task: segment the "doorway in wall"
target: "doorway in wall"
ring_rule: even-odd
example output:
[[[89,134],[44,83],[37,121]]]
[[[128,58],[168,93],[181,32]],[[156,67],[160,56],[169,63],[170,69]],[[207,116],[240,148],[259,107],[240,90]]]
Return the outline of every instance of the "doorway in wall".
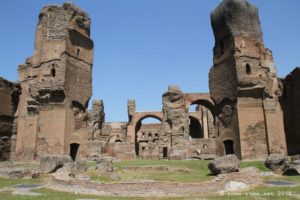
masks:
[[[224,146],[226,155],[230,154],[234,154],[234,150],[233,141],[231,140],[225,140],[224,142]]]
[[[168,158],[168,147],[163,147],[163,158],[166,159]]]
[[[70,143],[70,155],[73,161],[75,161],[77,154],[80,144],[76,143],[72,143],[71,145]]]

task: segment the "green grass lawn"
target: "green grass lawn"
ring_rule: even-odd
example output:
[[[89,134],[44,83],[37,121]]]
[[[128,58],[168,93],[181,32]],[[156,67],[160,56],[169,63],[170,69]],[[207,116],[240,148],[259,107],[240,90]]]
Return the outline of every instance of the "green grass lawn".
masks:
[[[257,168],[261,171],[263,172],[267,171],[271,171],[269,169],[265,167],[264,162],[265,161],[243,161],[240,163],[240,167],[243,168],[249,167],[253,166]]]
[[[119,176],[120,176],[120,180],[111,180],[110,178],[100,174],[93,170],[89,170],[88,173],[93,179],[102,182],[115,182],[128,181],[138,179],[149,179],[159,181],[186,182],[197,182],[206,181],[212,179],[214,176],[209,175],[209,171],[207,165],[209,161],[197,160],[171,161],[167,160],[134,160],[130,161],[114,162],[113,164],[116,169]],[[260,186],[249,190],[251,191],[240,193],[230,193],[222,195],[204,196],[192,199],[209,200],[244,200],[265,200],[269,199],[276,200],[290,200],[297,199],[296,194],[300,199],[300,187],[276,187]],[[57,191],[41,188],[43,189],[35,189],[31,191],[43,194],[40,196],[27,196],[13,195],[9,192],[0,192],[0,200],[4,199],[11,200],[34,200],[43,199],[58,200],[62,199],[65,200],[88,199],[119,199],[123,200],[130,199],[142,199],[139,197],[135,198],[129,197],[102,197],[90,195],[82,195],[71,193]],[[155,166],[153,165],[167,166],[177,168],[186,168],[190,170],[189,173],[158,171],[150,171],[144,172],[140,170],[136,171],[132,170],[124,170],[124,167],[137,166]],[[10,186],[20,184],[38,184],[48,179],[43,177],[39,179],[10,179],[0,178],[0,189]],[[264,161],[242,161],[240,167],[245,168],[251,166],[255,166],[261,171],[269,171],[264,165]],[[278,176],[274,177],[267,177],[266,180],[282,180],[300,183],[300,177],[293,176],[293,177]],[[155,198],[158,199],[191,199],[187,197],[169,198]],[[94,166],[95,162],[89,162],[88,166]],[[154,199],[152,198],[142,198],[145,199]]]
[[[125,181],[129,181],[139,179],[145,179],[159,181],[184,182],[197,182],[206,181],[212,179],[213,177],[209,175],[209,171],[207,167],[208,161],[190,160],[179,161],[161,160],[132,160],[130,161],[114,162],[113,164],[116,169],[119,176],[121,180],[117,180],[117,182]],[[178,168],[186,168],[191,171],[188,173],[161,171],[147,171],[147,174],[141,170],[137,171],[129,170],[124,170],[123,167],[138,166],[158,166],[156,165]],[[104,176],[99,175],[92,171],[88,171],[91,176],[92,180],[97,180],[103,182],[116,182],[116,181],[110,179]]]
[[[21,184],[37,184],[41,183],[41,180],[39,179],[15,179],[1,178],[0,176],[0,189],[2,189],[2,188],[11,186]]]
[[[121,180],[113,180],[91,170],[90,169],[89,174],[93,180],[104,182],[114,182],[127,181],[139,179],[145,179],[159,181],[184,182],[198,182],[210,180],[214,177],[210,175],[210,171],[207,167],[209,161],[203,160],[183,160],[179,161],[175,160],[129,160],[131,161],[114,162],[113,164],[116,169],[119,176]],[[186,168],[192,171],[188,173],[156,171],[151,172],[149,171],[146,173],[142,171],[123,170],[124,167],[139,166],[158,166],[164,166],[180,168]],[[242,169],[243,168],[253,166],[257,167],[260,171],[269,171],[264,165],[264,161],[242,161],[240,165]],[[93,166],[93,163],[89,163],[89,166]]]

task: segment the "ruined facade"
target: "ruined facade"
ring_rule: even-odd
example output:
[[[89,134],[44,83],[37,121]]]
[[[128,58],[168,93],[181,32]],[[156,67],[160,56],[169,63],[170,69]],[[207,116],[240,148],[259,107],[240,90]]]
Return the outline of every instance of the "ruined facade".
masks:
[[[282,111],[278,100],[282,92],[278,79],[271,51],[265,48],[262,39],[262,33],[257,8],[244,0],[224,0],[211,14],[211,22],[215,38],[214,55],[214,64],[209,73],[209,83],[211,95],[216,104],[217,135],[216,142],[218,156],[234,152],[240,159],[264,159],[269,153],[286,153],[286,147]]]
[[[15,114],[19,102],[20,88],[19,84],[10,82],[0,77],[0,133],[0,161],[2,161],[9,160],[14,158],[15,139],[16,129],[16,125]]]
[[[173,159],[200,158],[213,158],[215,155],[215,140],[214,117],[210,110],[213,104],[209,94],[193,93],[184,93],[176,86],[169,86],[168,91],[163,94],[162,99],[163,106],[161,111],[155,111],[147,112],[137,111],[135,100],[128,100],[128,122],[121,122],[105,123],[101,131],[103,133],[97,141],[89,140],[90,154],[96,157],[97,151],[114,157],[119,160],[125,160],[138,158],[147,159],[164,159],[162,158]],[[160,121],[158,122],[144,123],[143,120],[151,118]],[[189,107],[194,104],[197,105],[196,110],[189,110]]]
[[[227,154],[235,154],[241,159],[265,159],[271,152],[292,155],[300,153],[300,124],[300,92],[300,68],[297,68],[284,79],[278,79],[271,51],[264,47],[257,8],[244,0],[224,0],[211,14],[211,22],[215,40],[213,65],[209,74],[210,93],[184,93],[176,86],[170,86],[162,96],[162,109],[158,111],[137,112],[135,100],[128,100],[128,122],[105,122],[104,104],[103,100],[93,100],[91,111],[86,110],[92,91],[93,42],[90,37],[90,20],[89,15],[72,4],[67,3],[62,6],[45,6],[40,13],[36,31],[34,56],[26,59],[26,64],[19,66],[19,85],[0,78],[0,160],[37,160],[45,155],[69,155],[74,159],[81,158],[96,159],[106,154],[120,160],[137,159],[186,159],[191,158],[208,159]],[[147,124],[142,121],[149,118],[154,118],[160,122]],[[195,110],[190,109],[195,104]]]
[[[20,65],[18,70],[20,83],[22,90],[17,114],[18,118],[18,126],[16,148],[16,160],[35,160],[46,154],[68,154],[71,150],[71,156],[75,159],[77,152],[81,155],[86,154],[86,150],[88,133],[86,108],[89,100],[92,94],[92,84],[93,42],[90,38],[90,20],[89,15],[72,4],[65,4],[61,6],[50,5],[43,8],[40,14],[35,37],[35,50],[34,55],[26,60],[26,64]]]

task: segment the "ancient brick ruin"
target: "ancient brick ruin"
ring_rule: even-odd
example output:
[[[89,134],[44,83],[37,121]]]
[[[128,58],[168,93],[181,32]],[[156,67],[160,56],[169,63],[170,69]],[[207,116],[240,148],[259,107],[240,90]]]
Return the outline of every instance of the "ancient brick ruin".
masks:
[[[45,6],[40,13],[36,31],[34,56],[26,59],[26,64],[19,66],[19,85],[0,78],[0,160],[38,160],[45,155],[70,155],[73,160],[80,158],[94,159],[106,154],[119,160],[140,159],[186,159],[190,158],[207,159],[228,154],[235,154],[241,159],[265,159],[270,153],[300,154],[300,108],[299,67],[281,80],[277,75],[271,51],[264,47],[257,8],[244,0],[224,0],[211,14],[211,21],[215,39],[213,66],[209,74],[209,83],[210,93],[185,93],[176,86],[170,86],[162,96],[162,108],[158,111],[143,112],[137,111],[135,100],[128,100],[128,122],[105,122],[104,102],[100,100],[93,100],[91,111],[86,109],[92,93],[93,42],[90,37],[90,20],[89,15],[74,5],[67,3],[62,6]],[[160,123],[143,124],[143,120],[149,118],[157,119]],[[192,104],[197,106],[195,110],[190,110]]]
[[[282,92],[276,71],[271,51],[264,47],[262,39],[262,33],[258,16],[258,12],[257,8],[246,1],[239,1],[225,0],[211,14],[212,26],[215,38],[214,55],[214,64],[210,71],[209,78],[209,82],[212,98],[216,103],[216,125],[218,130],[216,142],[217,150],[217,154],[224,154],[224,145],[226,153],[235,153],[239,158],[246,159],[262,159],[271,153],[286,153],[286,147],[282,111],[278,100]]]
[[[89,38],[90,30],[90,19],[88,14],[71,4],[65,4],[62,6],[56,6],[52,5],[44,7],[39,15],[39,20],[36,31],[34,55],[26,60],[26,64],[18,66],[19,79],[22,90],[17,114],[18,120],[18,126],[16,146],[16,160],[35,160],[46,154],[71,154],[74,159],[78,151],[78,155],[85,155],[88,135],[87,118],[86,109],[90,98],[92,94],[92,85],[93,41]]]

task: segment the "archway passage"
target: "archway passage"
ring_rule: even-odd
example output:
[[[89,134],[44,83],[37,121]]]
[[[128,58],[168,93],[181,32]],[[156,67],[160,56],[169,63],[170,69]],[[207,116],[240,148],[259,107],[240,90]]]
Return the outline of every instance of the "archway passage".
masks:
[[[80,144],[76,143],[72,143],[71,145],[70,143],[70,155],[73,161],[75,161],[78,151]]]
[[[189,119],[190,119],[189,130],[189,134],[192,139],[201,138],[203,138],[204,137],[202,127],[198,119],[195,118],[190,116]]]
[[[231,140],[225,140],[224,143],[225,154],[227,155],[230,154],[234,154],[234,144],[233,146],[234,142]]]
[[[190,133],[190,137],[193,138],[215,138],[215,120],[212,112],[210,108],[205,103],[203,106],[202,101],[198,101],[192,102],[188,108],[190,120],[190,127],[189,125]]]
[[[145,116],[139,120],[136,124],[135,129],[135,148],[136,156],[140,156],[141,154],[146,152],[151,155],[151,151],[157,147],[158,149],[159,136],[160,131],[161,119],[155,116],[148,115],[150,116]]]

